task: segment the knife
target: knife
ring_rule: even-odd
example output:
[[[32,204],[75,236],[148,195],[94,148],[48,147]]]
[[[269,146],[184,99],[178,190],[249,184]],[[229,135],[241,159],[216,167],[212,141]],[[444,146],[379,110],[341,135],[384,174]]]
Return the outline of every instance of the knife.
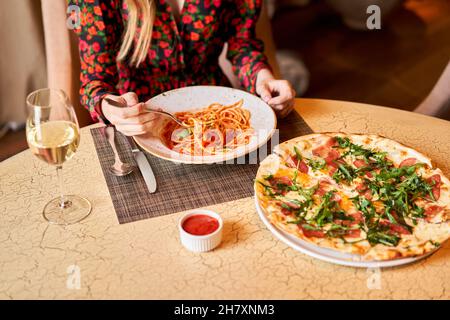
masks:
[[[155,193],[157,188],[157,184],[155,176],[148,160],[142,151],[138,147],[136,143],[132,137],[126,136],[126,137],[131,148],[132,153],[135,160],[141,172],[148,189],[149,193]]]

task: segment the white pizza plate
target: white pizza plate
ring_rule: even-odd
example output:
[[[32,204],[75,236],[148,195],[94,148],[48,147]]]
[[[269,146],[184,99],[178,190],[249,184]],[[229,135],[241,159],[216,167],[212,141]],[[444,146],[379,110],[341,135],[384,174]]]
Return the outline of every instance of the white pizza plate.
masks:
[[[214,86],[193,86],[173,90],[163,93],[150,99],[146,104],[154,108],[159,108],[172,113],[194,110],[199,110],[215,103],[226,105],[232,104],[243,99],[243,107],[251,112],[250,124],[255,132],[248,145],[237,148],[235,150],[219,155],[212,155],[194,156],[181,154],[170,149],[161,141],[161,132],[168,118],[162,116],[154,126],[152,133],[144,136],[134,137],[139,146],[152,155],[174,162],[195,164],[218,163],[241,157],[256,150],[267,142],[271,137],[275,131],[277,125],[276,116],[271,107],[258,97],[249,93],[244,91],[226,87]]]
[[[362,260],[360,255],[343,253],[335,250],[321,247],[295,237],[281,230],[280,230],[270,223],[260,206],[256,194],[255,197],[255,203],[258,214],[260,218],[269,230],[280,240],[292,248],[305,254],[318,259],[328,262],[340,265],[363,268],[374,268],[391,267],[403,265],[415,262],[424,258],[435,252],[436,250],[421,256],[383,261],[366,261]]]

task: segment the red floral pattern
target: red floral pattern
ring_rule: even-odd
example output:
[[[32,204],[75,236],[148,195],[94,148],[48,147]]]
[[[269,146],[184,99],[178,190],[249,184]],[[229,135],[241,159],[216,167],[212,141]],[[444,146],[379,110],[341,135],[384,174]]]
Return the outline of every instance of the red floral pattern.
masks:
[[[79,47],[81,62],[81,102],[91,113],[94,120],[103,118],[100,109],[100,101],[105,94],[123,94],[130,91],[136,92],[142,102],[166,90],[193,85],[230,85],[218,64],[218,58],[226,41],[229,46],[227,57],[232,62],[233,70],[246,90],[255,93],[256,74],[263,68],[270,68],[263,52],[263,43],[255,37],[255,26],[263,0],[186,0],[178,24],[173,16],[171,6],[164,0],[156,0],[157,11],[154,23],[151,46],[146,60],[137,68],[116,60],[127,17],[127,9],[121,0],[69,0],[70,4],[78,5],[81,10],[80,26],[76,31],[79,37]]]

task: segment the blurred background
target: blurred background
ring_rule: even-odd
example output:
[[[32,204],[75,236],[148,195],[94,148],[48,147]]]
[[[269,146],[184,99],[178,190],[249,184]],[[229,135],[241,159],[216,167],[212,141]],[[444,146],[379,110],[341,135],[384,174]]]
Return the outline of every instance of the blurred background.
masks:
[[[418,112],[450,120],[450,66],[450,0],[266,0],[263,13],[258,25],[257,35],[265,41],[267,53],[278,74],[292,82],[301,97],[354,101],[385,106]],[[24,127],[27,112],[25,100],[27,94],[35,89],[46,87],[61,88],[67,92],[76,108],[81,127],[91,123],[89,115],[79,104],[79,66],[76,36],[66,27],[66,0],[0,0],[1,37],[0,82],[0,161],[5,159],[27,148]],[[381,30],[368,30],[366,9],[371,4],[377,4],[381,10]],[[221,65],[234,84],[226,61],[222,58]]]

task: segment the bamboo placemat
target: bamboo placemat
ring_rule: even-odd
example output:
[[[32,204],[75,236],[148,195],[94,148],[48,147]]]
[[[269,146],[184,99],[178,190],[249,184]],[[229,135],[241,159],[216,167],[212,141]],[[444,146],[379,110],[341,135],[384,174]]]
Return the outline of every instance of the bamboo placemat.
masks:
[[[109,172],[109,168],[114,162],[114,156],[112,150],[103,134],[103,128],[93,128],[91,132],[102,169],[120,225],[121,224],[141,220],[239,199],[253,195],[253,182],[258,166],[257,164],[213,164],[199,165],[177,164],[146,154],[148,160],[155,174],[158,186],[157,192],[151,195],[148,191],[143,178],[138,168],[126,177],[116,177]],[[295,111],[288,118],[279,122],[280,142],[299,136],[312,133],[311,129]],[[126,139],[123,135],[117,133],[116,138],[117,147],[122,160],[135,164],[130,148]],[[263,146],[269,150],[274,149],[271,141],[268,146]]]

